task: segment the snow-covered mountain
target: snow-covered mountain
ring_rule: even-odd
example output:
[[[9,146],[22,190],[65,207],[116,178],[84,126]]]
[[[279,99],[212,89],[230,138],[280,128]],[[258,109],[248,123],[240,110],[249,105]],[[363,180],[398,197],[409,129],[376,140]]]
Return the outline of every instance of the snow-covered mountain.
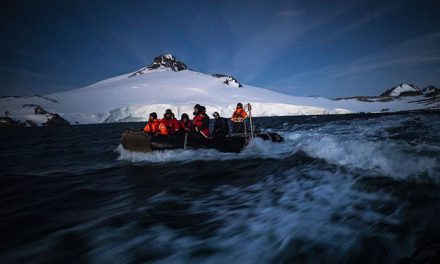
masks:
[[[412,84],[409,84],[403,83],[390,89],[381,94],[382,97],[389,96],[393,97],[402,96],[410,96],[423,95],[423,92],[416,86]]]
[[[146,67],[134,72],[118,76],[78,89],[41,96],[19,97],[0,97],[0,112],[14,119],[22,121],[30,120],[38,124],[46,122],[48,118],[47,114],[39,114],[34,110],[38,106],[50,113],[57,113],[71,123],[89,123],[139,121],[146,121],[149,113],[155,111],[160,117],[168,107],[179,117],[183,113],[192,113],[194,104],[200,104],[206,106],[209,115],[216,111],[223,116],[229,117],[235,108],[236,103],[240,102],[253,104],[253,116],[269,116],[323,114],[337,114],[363,112],[377,112],[411,110],[429,108],[439,108],[440,102],[436,101],[425,102],[423,96],[387,98],[380,97],[372,98],[350,98],[335,100],[317,97],[297,97],[279,93],[266,89],[243,84],[231,76],[218,74],[212,75],[189,70],[185,63],[178,61],[172,54],[166,54],[155,58],[153,63]],[[406,85],[402,85],[400,92],[397,88],[390,92],[390,97],[407,91]]]
[[[426,96],[436,96],[440,95],[440,89],[432,85],[427,86],[426,88],[422,89],[423,94]]]
[[[185,63],[182,62],[178,60],[171,54],[164,54],[154,58],[154,61],[150,65],[139,70],[128,76],[129,78],[138,76],[153,71],[165,70],[180,71],[188,69],[188,68]]]

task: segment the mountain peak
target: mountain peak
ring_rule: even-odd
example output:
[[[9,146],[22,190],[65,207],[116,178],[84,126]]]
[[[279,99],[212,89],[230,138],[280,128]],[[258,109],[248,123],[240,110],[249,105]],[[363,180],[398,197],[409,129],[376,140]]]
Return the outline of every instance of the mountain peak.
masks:
[[[159,56],[154,58],[153,62],[148,66],[141,69],[130,75],[129,78],[131,77],[135,77],[146,73],[150,71],[162,69],[160,70],[167,70],[176,71],[174,72],[185,70],[188,68],[185,63],[184,63],[180,61],[175,57],[171,54],[167,53],[169,54],[163,54]]]
[[[423,94],[421,90],[416,86],[413,84],[401,83],[401,84],[385,91],[385,92],[380,95],[382,97],[389,96],[393,97],[402,96],[408,96],[421,95]]]
[[[178,60],[171,54],[164,54],[157,57],[155,57],[153,63],[148,66],[147,68],[152,69],[150,70],[161,68],[168,68],[174,71],[177,71],[186,70],[187,68],[186,64]]]
[[[434,86],[434,85],[430,85],[426,87],[427,88],[422,89],[422,91],[425,95],[426,96],[433,96],[440,95],[440,89]]]

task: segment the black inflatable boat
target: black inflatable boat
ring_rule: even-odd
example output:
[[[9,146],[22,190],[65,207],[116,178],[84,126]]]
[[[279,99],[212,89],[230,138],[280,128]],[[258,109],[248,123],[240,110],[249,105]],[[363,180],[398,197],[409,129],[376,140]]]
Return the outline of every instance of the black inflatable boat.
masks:
[[[218,150],[222,152],[239,152],[252,140],[252,136],[250,133],[244,134],[234,134],[224,137],[206,138],[195,132],[190,132],[186,134],[169,136],[161,136],[163,135],[154,136],[146,133],[141,130],[127,130],[122,133],[121,140],[123,148],[128,150],[140,152],[150,152],[156,150],[184,149],[189,149],[210,148]],[[270,140],[277,143],[285,141],[278,133],[254,133],[253,137],[265,140]]]

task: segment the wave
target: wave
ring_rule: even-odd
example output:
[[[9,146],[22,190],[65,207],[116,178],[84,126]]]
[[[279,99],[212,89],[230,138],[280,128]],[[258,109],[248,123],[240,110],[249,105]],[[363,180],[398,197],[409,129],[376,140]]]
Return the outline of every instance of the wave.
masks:
[[[437,183],[440,182],[440,161],[438,155],[431,155],[437,153],[438,147],[427,144],[420,144],[412,146],[402,141],[380,140],[370,139],[364,135],[356,137],[351,134],[347,135],[330,134],[321,131],[309,132],[301,131],[299,132],[279,132],[285,139],[285,143],[276,143],[255,139],[240,153],[223,153],[211,149],[155,151],[148,153],[139,153],[125,150],[120,144],[116,150],[119,155],[118,159],[133,162],[163,163],[172,162],[180,162],[184,163],[201,160],[208,161],[223,161],[235,159],[245,159],[262,158],[283,159],[294,156],[297,152],[305,152],[309,157],[322,159],[331,164],[342,166],[354,170],[362,169],[372,176],[387,176],[399,179],[413,179],[417,181],[433,180]]]
[[[226,153],[211,149],[189,149],[185,150],[181,149],[174,150],[156,151],[145,153],[130,151],[123,148],[120,144],[115,150],[119,155],[118,160],[123,160],[133,162],[163,163],[172,162],[181,162],[185,163],[202,160],[209,161],[219,161],[235,159],[262,158],[284,158],[289,155],[290,150],[285,148],[283,144],[275,143],[257,138],[252,140],[248,146],[240,153]]]
[[[362,140],[342,140],[332,136],[327,136],[315,135],[306,138],[302,138],[298,147],[302,149],[312,157],[322,158],[331,163],[370,171],[372,174],[377,173],[397,178],[422,177],[425,175],[432,179],[439,180],[439,161],[437,157],[429,157],[417,155],[403,148],[401,144],[392,142],[377,142]]]

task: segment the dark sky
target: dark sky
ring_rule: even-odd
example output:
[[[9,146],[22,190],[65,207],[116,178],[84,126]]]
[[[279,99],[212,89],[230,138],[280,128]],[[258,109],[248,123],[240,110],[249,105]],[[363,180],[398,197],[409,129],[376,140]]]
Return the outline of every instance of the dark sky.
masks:
[[[72,1],[37,1],[1,0],[0,5],[0,95],[46,94],[85,86],[109,77],[134,71],[152,62],[154,57],[163,53],[171,53],[184,62],[191,68],[201,72],[230,74],[238,78],[241,82],[299,96],[317,95],[327,97],[362,95],[377,95],[386,89],[403,82],[413,83],[421,87],[432,84],[440,87],[440,1],[304,1]]]

